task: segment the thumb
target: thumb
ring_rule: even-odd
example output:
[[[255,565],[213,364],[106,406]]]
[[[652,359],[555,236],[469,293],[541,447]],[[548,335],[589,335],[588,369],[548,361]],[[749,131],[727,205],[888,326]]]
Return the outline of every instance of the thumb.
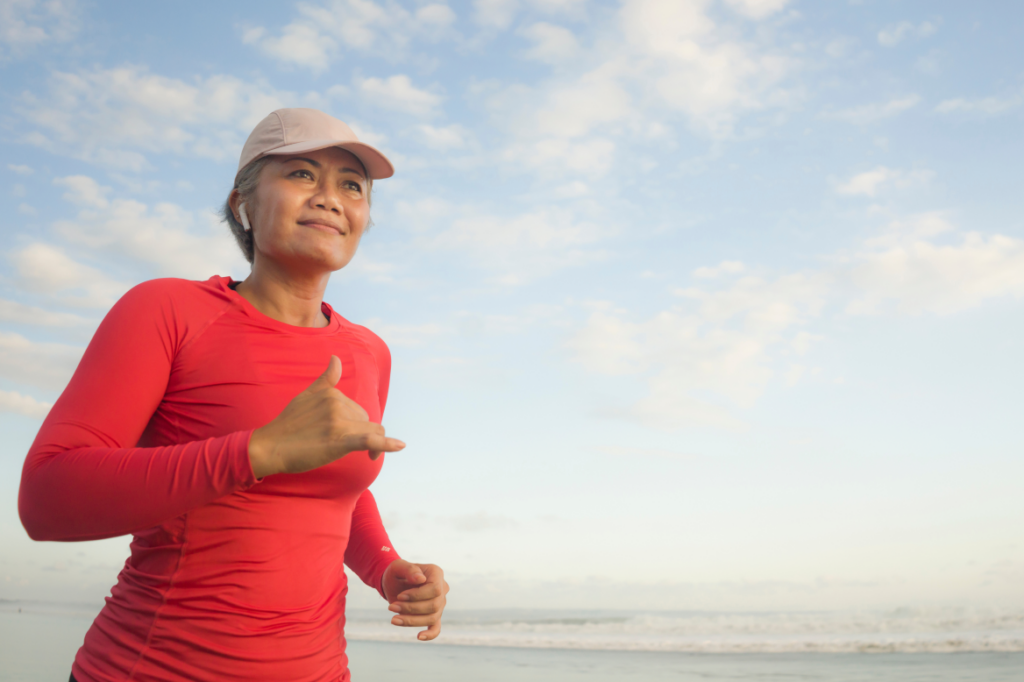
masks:
[[[405,561],[401,565],[396,567],[398,569],[396,572],[399,579],[407,583],[419,584],[425,581],[426,577],[419,565],[417,564]]]
[[[342,373],[342,367],[340,359],[336,356],[332,355],[326,370],[311,384],[310,389],[334,388],[340,380]]]

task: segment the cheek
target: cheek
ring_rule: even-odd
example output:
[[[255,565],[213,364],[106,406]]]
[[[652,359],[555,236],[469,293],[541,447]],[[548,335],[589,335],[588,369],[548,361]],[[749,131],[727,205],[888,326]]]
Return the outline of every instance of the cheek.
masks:
[[[369,206],[364,202],[350,207],[347,210],[350,223],[356,233],[362,234],[368,226],[370,219],[370,211]]]
[[[259,210],[259,224],[256,229],[259,235],[267,245],[272,242],[287,242],[289,238],[289,225],[294,222],[301,208],[295,197],[280,193],[266,192],[259,199],[257,206]]]

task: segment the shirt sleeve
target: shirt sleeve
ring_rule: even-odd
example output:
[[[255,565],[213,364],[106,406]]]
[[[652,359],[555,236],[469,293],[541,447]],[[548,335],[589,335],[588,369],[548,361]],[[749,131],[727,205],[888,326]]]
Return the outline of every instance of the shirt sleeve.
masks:
[[[345,556],[345,563],[352,568],[364,583],[375,589],[386,599],[382,586],[383,574],[389,564],[400,557],[393,547],[384,527],[374,497],[370,491],[366,489],[358,500],[353,512],[349,542]],[[383,416],[388,395],[391,369],[391,356],[387,345],[375,333],[365,330],[365,339],[376,360],[379,374],[378,381],[378,393],[381,415]]]
[[[392,545],[383,525],[374,497],[370,491],[366,489],[358,499],[352,515],[351,530],[344,561],[360,578],[367,585],[375,589],[386,599],[382,586],[382,577],[388,565],[400,557]]]
[[[158,447],[135,447],[166,391],[174,357],[185,337],[186,325],[181,308],[188,305],[172,296],[173,280],[156,280],[134,287],[111,309],[98,328],[67,387],[48,414],[25,460],[19,493],[19,512],[22,523],[32,539],[70,541],[113,537],[154,526],[256,482],[247,453],[251,430],[188,443]]]

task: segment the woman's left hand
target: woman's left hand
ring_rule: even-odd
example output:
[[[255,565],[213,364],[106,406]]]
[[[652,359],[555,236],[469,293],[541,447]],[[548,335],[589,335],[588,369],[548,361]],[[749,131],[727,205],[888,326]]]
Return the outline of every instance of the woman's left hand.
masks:
[[[439,635],[441,616],[446,604],[446,598],[449,588],[441,568],[432,564],[418,564],[399,559],[391,563],[385,571],[382,581],[383,590],[387,599],[390,603],[389,610],[396,613],[391,622],[396,626],[409,627],[428,627],[417,635],[420,641],[432,640]]]

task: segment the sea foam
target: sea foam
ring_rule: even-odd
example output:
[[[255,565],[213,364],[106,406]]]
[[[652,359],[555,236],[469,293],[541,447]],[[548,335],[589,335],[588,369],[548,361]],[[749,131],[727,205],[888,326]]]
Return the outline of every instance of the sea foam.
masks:
[[[750,613],[696,612],[612,612],[509,610],[451,612],[444,615],[442,640],[446,644],[478,646],[691,652],[695,653],[850,652],[1024,652],[1024,612],[962,609],[923,610],[899,609],[873,612],[768,612]],[[407,629],[394,627],[388,622],[392,614],[360,609],[349,612],[345,635],[352,640],[375,641],[405,641],[414,635]]]

